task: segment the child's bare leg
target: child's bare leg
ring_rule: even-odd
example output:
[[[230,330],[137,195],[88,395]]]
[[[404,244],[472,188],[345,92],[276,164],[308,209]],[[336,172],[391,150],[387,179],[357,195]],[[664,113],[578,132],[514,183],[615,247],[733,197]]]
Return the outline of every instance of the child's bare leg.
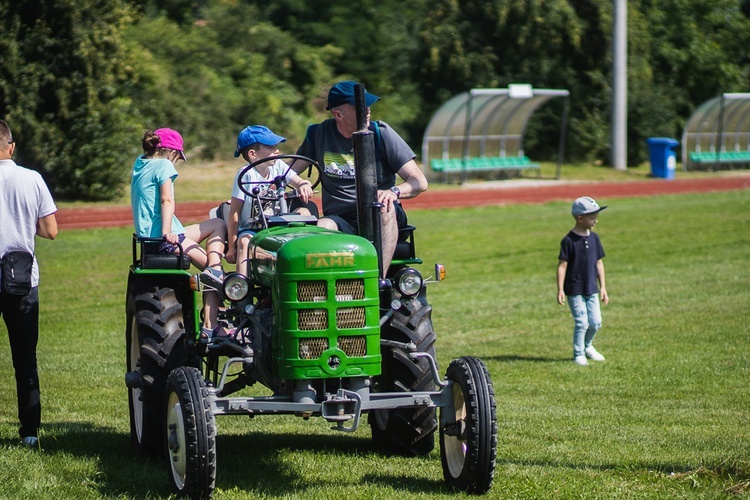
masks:
[[[183,244],[186,252],[195,266],[202,270],[208,267],[220,268],[224,254],[224,248],[226,236],[226,225],[222,219],[210,219],[197,224],[191,225],[185,228],[186,237]],[[212,330],[218,326],[219,295],[213,291],[207,291],[203,293],[204,317],[204,329]],[[198,242],[206,240],[206,250],[203,250]]]
[[[248,276],[249,266],[249,243],[252,235],[245,233],[238,238],[237,245],[237,261],[236,268],[237,272],[245,276]]]
[[[194,259],[192,253],[188,252],[192,261],[199,269],[203,270],[208,266],[220,268],[224,254],[224,248],[226,237],[226,225],[223,220],[215,218],[204,221],[200,223],[191,225],[185,228],[186,245],[189,239],[193,243],[206,241],[206,251],[204,251],[202,256],[198,255]]]
[[[297,214],[305,216],[310,216],[312,215],[309,209],[308,209],[304,207],[301,207],[294,211],[297,213]]]
[[[217,325],[217,317],[219,301],[219,295],[214,291],[205,291],[203,294],[204,320],[203,327],[209,330],[213,330]],[[206,268],[208,260],[208,256],[201,246],[196,242],[186,237],[183,243],[184,252],[190,257],[192,264],[202,270]]]
[[[204,328],[212,330],[218,326],[218,321],[219,295],[214,291],[205,291],[203,294],[204,318]]]

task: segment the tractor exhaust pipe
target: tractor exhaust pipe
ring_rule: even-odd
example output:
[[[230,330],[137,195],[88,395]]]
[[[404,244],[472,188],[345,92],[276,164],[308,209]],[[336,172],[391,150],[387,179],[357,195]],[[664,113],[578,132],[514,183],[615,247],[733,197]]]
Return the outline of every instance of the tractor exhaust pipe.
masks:
[[[377,202],[377,173],[374,134],[367,128],[367,110],[365,98],[365,86],[357,83],[354,88],[357,125],[357,130],[353,135],[355,170],[355,177],[357,196],[357,207],[359,231],[359,235],[369,240],[375,246],[378,256],[379,276],[382,280],[384,274],[382,252],[382,238],[380,218],[380,210],[383,205]]]

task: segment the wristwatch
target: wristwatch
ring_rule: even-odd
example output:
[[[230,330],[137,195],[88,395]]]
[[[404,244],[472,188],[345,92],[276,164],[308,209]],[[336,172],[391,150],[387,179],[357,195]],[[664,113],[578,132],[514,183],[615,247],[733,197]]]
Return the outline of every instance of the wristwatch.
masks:
[[[399,188],[395,186],[394,186],[389,189],[396,195],[397,199],[401,197],[400,196],[401,193]]]

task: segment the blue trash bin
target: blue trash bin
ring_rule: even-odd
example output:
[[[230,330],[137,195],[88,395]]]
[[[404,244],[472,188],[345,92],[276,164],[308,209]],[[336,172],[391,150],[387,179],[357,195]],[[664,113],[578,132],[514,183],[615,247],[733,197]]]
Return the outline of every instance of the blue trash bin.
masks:
[[[651,174],[655,177],[667,179],[674,179],[676,164],[676,157],[674,149],[679,143],[677,140],[670,138],[650,138],[646,141],[649,148],[649,156],[651,167]]]

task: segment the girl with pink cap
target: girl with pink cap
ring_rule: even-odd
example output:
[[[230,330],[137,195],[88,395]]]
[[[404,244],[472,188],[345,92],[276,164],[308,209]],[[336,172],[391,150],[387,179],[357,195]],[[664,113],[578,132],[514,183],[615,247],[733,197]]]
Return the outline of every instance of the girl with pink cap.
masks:
[[[175,165],[179,160],[187,161],[184,151],[182,136],[176,131],[167,127],[146,132],[142,139],[143,154],[137,157],[133,166],[131,185],[131,201],[136,233],[138,237],[164,239],[156,251],[160,253],[177,253],[181,244],[185,254],[189,256],[193,265],[218,277],[221,276],[221,263],[224,256],[226,233],[226,226],[223,220],[215,218],[184,227],[175,214],[174,182],[178,175]],[[215,291],[204,292],[204,322],[201,333],[208,337],[221,333],[217,318],[219,298]],[[205,251],[200,245],[206,240]]]

